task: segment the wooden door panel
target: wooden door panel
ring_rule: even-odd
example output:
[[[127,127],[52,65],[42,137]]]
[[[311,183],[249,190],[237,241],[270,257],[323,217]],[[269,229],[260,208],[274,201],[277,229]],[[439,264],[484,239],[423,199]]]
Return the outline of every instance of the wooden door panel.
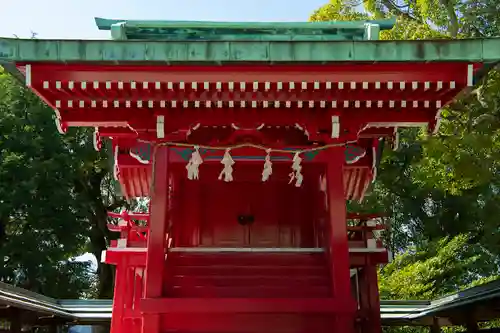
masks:
[[[216,183],[203,184],[202,204],[204,213],[201,219],[201,246],[226,247],[242,247],[247,246],[247,242],[248,237],[246,228],[238,223],[238,216],[243,199],[236,183],[214,182]]]
[[[278,190],[278,183],[269,182],[267,183],[256,183],[247,185],[252,194],[250,198],[251,202],[251,211],[255,218],[254,223],[249,226],[250,245],[253,247],[265,247],[269,248],[281,246],[280,241],[280,226],[282,218],[281,214],[283,209],[282,198]]]
[[[234,181],[229,183],[221,182],[208,182],[200,184],[201,188],[200,203],[201,208],[200,221],[200,245],[212,247],[258,247],[262,248],[287,247],[313,247],[313,225],[312,208],[313,198],[309,194],[310,187],[297,188],[284,182],[271,181],[266,183]],[[253,216],[253,222],[246,225],[238,224],[238,216]]]

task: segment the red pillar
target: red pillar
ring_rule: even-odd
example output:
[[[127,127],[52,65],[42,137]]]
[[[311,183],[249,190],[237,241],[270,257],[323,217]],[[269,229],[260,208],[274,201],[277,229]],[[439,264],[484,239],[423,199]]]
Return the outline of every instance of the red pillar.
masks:
[[[382,331],[381,324],[380,305],[378,284],[377,269],[376,265],[369,263],[370,264],[364,267],[361,273],[362,277],[361,281],[363,289],[363,292],[361,296],[361,305],[363,312],[367,317],[366,325],[363,332],[370,333],[379,333]]]
[[[348,245],[346,215],[346,203],[344,191],[343,168],[345,158],[344,155],[345,147],[334,147],[328,151],[329,157],[327,165],[327,189],[329,213],[329,235],[328,240],[329,250],[330,266],[332,277],[333,298],[345,304],[347,314],[338,314],[336,321],[336,327],[335,331],[349,333],[353,332],[354,326],[354,320],[355,302],[352,296],[350,278],[349,251]]]
[[[151,196],[149,232],[144,284],[144,298],[161,298],[163,294],[164,273],[165,265],[166,230],[168,219],[168,193],[169,169],[168,163],[169,161],[168,146],[158,146],[154,158],[153,190]],[[143,315],[142,333],[160,333],[160,314]]]
[[[377,265],[368,258],[367,263],[361,271],[361,285],[362,291],[360,297],[360,304],[362,312],[365,317],[363,321],[364,322],[363,333],[380,333],[382,330],[381,325],[380,306]],[[370,230],[364,233],[364,240],[371,239],[373,238],[373,232]],[[362,224],[366,226],[366,221]]]
[[[112,313],[110,333],[121,333],[123,332],[122,328],[124,312],[126,292],[127,276],[126,277],[127,269],[127,261],[124,257],[115,267],[115,279],[113,299]]]

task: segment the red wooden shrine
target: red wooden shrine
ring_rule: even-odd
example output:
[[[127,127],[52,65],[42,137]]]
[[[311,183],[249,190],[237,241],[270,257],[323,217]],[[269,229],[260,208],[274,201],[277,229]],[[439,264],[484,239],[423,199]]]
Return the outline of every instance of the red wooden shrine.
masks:
[[[244,333],[381,332],[376,266],[387,262],[389,255],[377,235],[385,226],[375,223],[377,216],[346,214],[346,200],[362,200],[375,175],[383,143],[397,149],[397,127],[427,125],[431,132],[437,129],[440,109],[464,88],[471,85],[478,64],[462,62],[389,62],[269,63],[247,62],[150,65],[142,63],[110,64],[91,62],[39,63],[17,63],[17,68],[25,74],[27,85],[56,111],[56,124],[61,133],[74,126],[93,127],[95,149],[101,149],[103,137],[112,141],[115,175],[126,198],[150,197],[150,213],[108,213],[119,222],[108,227],[121,235],[102,256],[105,263],[117,265],[111,333],[189,332],[194,333]]]

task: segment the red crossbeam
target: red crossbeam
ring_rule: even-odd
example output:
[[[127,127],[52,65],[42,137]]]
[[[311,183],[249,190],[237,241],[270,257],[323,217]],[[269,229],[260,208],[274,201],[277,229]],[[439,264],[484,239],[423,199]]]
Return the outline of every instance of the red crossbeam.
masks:
[[[117,265],[123,263],[123,259],[126,259],[128,265],[132,267],[144,267],[146,263],[146,249],[138,251],[137,252],[137,248],[122,249],[112,248],[106,251],[105,259],[105,263],[110,264]]]
[[[32,83],[42,82],[46,80],[55,81],[61,81],[88,82],[89,87],[95,81],[105,82],[109,81],[114,82],[149,82],[151,89],[155,89],[154,82],[258,82],[262,81],[285,82],[329,82],[333,80],[346,82],[419,81],[449,81],[454,80],[466,84],[468,63],[454,62],[446,63],[384,63],[374,64],[370,63],[317,65],[273,65],[269,66],[255,65],[194,66],[135,66],[69,65],[31,64]]]
[[[250,313],[260,314],[265,313],[296,313],[300,314],[311,313],[336,313],[340,314],[353,312],[355,308],[354,302],[350,304],[344,300],[338,300],[329,298],[309,299],[253,299],[249,298],[235,299],[228,298],[222,299],[210,299],[204,298],[192,299],[158,298],[160,299],[143,299],[141,302],[141,312],[151,314],[160,313],[209,313],[213,314]]]

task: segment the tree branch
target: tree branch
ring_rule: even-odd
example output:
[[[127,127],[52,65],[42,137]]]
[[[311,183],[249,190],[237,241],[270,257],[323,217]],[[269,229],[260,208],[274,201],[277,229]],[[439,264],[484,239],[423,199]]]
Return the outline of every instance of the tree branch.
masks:
[[[439,0],[439,1],[445,8],[449,18],[450,22],[449,26],[448,27],[448,31],[450,35],[452,38],[456,38],[458,34],[459,28],[459,24],[458,19],[453,3],[448,1],[449,0]]]
[[[399,6],[392,1],[390,0],[382,0],[381,3],[390,11],[395,12],[397,16],[401,16],[410,20],[420,22],[422,21],[413,16],[408,12],[403,11],[402,9],[405,8],[409,8],[409,6]]]
[[[127,201],[123,199],[114,199],[112,204],[108,205],[106,209],[108,211],[112,211],[116,209],[121,207],[126,206]]]

